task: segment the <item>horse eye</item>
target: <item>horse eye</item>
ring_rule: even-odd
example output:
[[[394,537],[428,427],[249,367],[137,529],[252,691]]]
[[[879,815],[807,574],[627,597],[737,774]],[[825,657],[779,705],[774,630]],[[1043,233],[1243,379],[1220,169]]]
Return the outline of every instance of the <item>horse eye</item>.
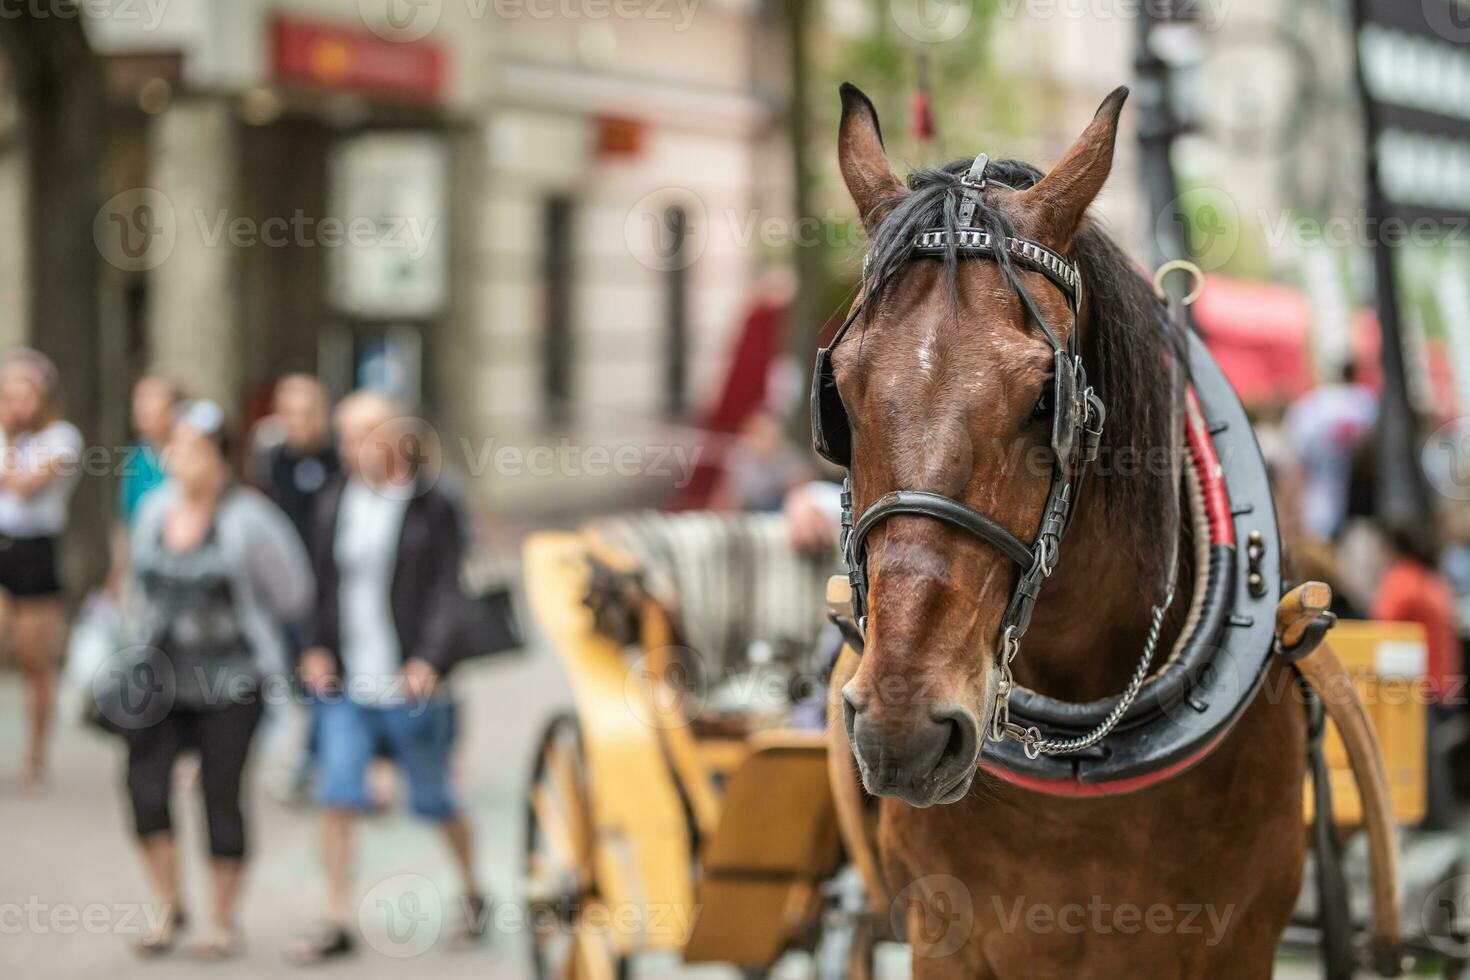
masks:
[[[1046,420],[1052,417],[1054,410],[1054,384],[1049,380],[1045,385],[1033,411],[1033,418],[1039,420]]]

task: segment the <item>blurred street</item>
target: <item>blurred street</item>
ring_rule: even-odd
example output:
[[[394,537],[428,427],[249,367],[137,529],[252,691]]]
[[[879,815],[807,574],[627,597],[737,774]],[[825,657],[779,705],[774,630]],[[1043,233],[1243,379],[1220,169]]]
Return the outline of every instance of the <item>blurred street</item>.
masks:
[[[84,976],[159,978],[195,976],[200,967],[181,950],[161,960],[144,960],[128,954],[133,907],[146,898],[145,882],[127,826],[120,749],[101,736],[69,726],[56,733],[54,779],[39,799],[21,796],[13,771],[0,774],[0,825],[16,829],[6,846],[3,902],[44,908],[43,919],[58,928],[0,927],[0,975],[38,980]],[[472,667],[457,680],[461,697],[471,704],[458,759],[457,780],[483,843],[480,862],[498,899],[513,895],[525,771],[538,724],[557,704],[565,685],[549,657],[534,655],[511,662]],[[268,765],[257,765],[251,867],[242,909],[243,957],[218,969],[219,977],[259,977],[289,968],[282,956],[287,940],[317,919],[321,898],[315,851],[319,822],[313,811],[279,803],[267,784],[280,774],[273,754]],[[426,873],[453,895],[453,876],[438,835],[404,816],[396,814],[362,823],[358,886],[370,907],[380,882],[398,898],[401,880],[411,887]],[[476,952],[430,951],[413,968],[443,978],[519,978],[528,975],[521,937],[501,935]],[[198,904],[207,893],[201,873],[197,791],[175,813],[183,827],[187,895]],[[0,683],[0,757],[15,759],[21,734],[20,689],[15,677],[6,673]],[[357,956],[322,968],[324,975],[401,977],[403,962],[374,949],[371,937]],[[112,928],[67,927],[66,908],[84,912],[91,904],[106,907]],[[396,949],[378,933],[378,947],[391,953]]]
[[[0,832],[0,980],[292,975],[587,980],[896,980],[921,975],[1209,980],[1234,968],[1296,980],[1323,975],[1309,923],[1323,923],[1334,977],[1369,933],[1385,973],[1404,970],[1390,922],[1397,890],[1408,952],[1470,962],[1470,0],[496,0],[0,0]],[[1311,833],[1302,836],[1295,694],[1336,726],[1309,739]],[[1315,852],[1284,940],[1257,910],[1290,906],[1302,840]],[[823,734],[830,703],[853,748],[829,754]],[[846,762],[885,807],[881,843],[860,782],[841,779]],[[893,809],[958,803],[945,818]]]
[[[162,959],[141,959],[128,952],[147,892],[127,826],[120,749],[90,731],[67,726],[56,733],[54,779],[40,798],[22,796],[13,773],[0,774],[0,825],[27,828],[7,849],[1,902],[8,911],[0,922],[0,975],[37,980],[66,980],[81,975],[163,980],[196,976],[201,965],[182,950]],[[469,951],[445,949],[442,942],[421,953],[422,938],[450,928],[430,911],[442,887],[444,907],[453,908],[453,876],[438,835],[399,812],[363,822],[358,881],[363,942],[357,956],[302,972],[310,976],[400,977],[405,960],[442,980],[522,980],[531,976],[525,936],[516,930],[514,912],[504,912],[485,947]],[[474,665],[455,679],[468,719],[459,750],[456,778],[482,843],[479,863],[497,900],[516,899],[525,781],[535,741],[545,719],[568,703],[565,681],[549,651],[539,646],[523,657]],[[254,858],[241,910],[245,952],[238,960],[209,968],[222,980],[293,970],[282,954],[289,939],[319,916],[320,882],[315,853],[319,822],[311,808],[290,806],[277,800],[278,754],[256,770]],[[186,895],[207,895],[198,855],[202,847],[197,791],[175,816],[183,827]],[[11,674],[0,674],[0,758],[20,742],[20,687]],[[410,917],[427,894],[423,930],[395,944],[378,912],[380,900],[394,903]],[[733,974],[723,967],[685,969],[650,959],[635,975],[648,980],[721,980]],[[886,950],[887,977],[907,976],[903,949]],[[779,977],[804,977],[804,964],[792,963]],[[45,807],[45,820],[27,819],[38,807]],[[88,928],[89,914],[107,924]],[[31,928],[35,909],[44,927]]]
[[[0,921],[0,975],[38,980],[107,975],[112,980],[166,980],[197,976],[201,965],[181,950],[163,959],[143,960],[127,952],[146,890],[127,827],[118,747],[89,731],[67,726],[56,733],[54,779],[39,799],[21,795],[13,772],[0,773],[0,825],[23,829],[7,843],[0,900],[8,911]],[[482,843],[480,862],[498,899],[515,897],[526,772],[540,724],[567,702],[566,684],[549,652],[539,646],[523,657],[474,665],[456,680],[467,718],[456,775]],[[403,896],[415,890],[421,900],[431,889],[424,875],[452,902],[453,876],[438,837],[400,813],[364,821],[359,869],[360,921],[366,938],[357,956],[301,973],[310,976],[399,977],[409,954],[414,968],[442,980],[525,980],[530,976],[524,935],[501,925],[484,948],[471,951],[446,950],[442,942],[422,953],[423,935],[438,935],[442,926],[424,903],[423,932],[400,944],[388,939],[378,901],[394,902],[409,915],[416,909]],[[210,968],[211,975],[227,980],[292,970],[281,952],[290,937],[316,920],[320,895],[314,848],[319,824],[310,809],[289,806],[277,800],[272,780],[279,781],[278,755],[272,753],[269,766],[256,766],[254,858],[243,904],[244,953],[238,960]],[[176,816],[183,826],[187,892],[195,901],[206,893],[197,852],[201,849],[197,792]],[[20,688],[13,674],[0,675],[0,758],[12,757],[21,734]],[[723,980],[735,974],[724,967],[679,969],[676,964],[647,961],[635,975],[640,980]],[[907,977],[906,951],[896,947],[883,950],[884,980]],[[1276,977],[1305,980],[1318,974],[1297,960],[1278,968]],[[806,977],[806,963],[793,960],[782,966],[776,980]],[[42,806],[46,819],[27,819]],[[48,927],[31,928],[35,915]]]

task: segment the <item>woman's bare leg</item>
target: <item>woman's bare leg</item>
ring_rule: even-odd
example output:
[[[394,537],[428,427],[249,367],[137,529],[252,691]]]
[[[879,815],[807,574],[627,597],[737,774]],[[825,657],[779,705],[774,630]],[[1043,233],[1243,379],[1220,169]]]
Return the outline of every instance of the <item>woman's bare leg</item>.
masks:
[[[140,840],[140,849],[154,894],[160,905],[167,907],[177,907],[179,903],[179,882],[177,848],[173,832],[165,831],[148,835]]]
[[[17,599],[12,602],[10,621],[17,662],[26,683],[29,739],[22,780],[27,789],[36,790],[44,780],[46,764],[46,744],[55,693],[55,680],[64,624],[64,608],[60,597]]]
[[[210,873],[212,892],[211,925],[210,934],[194,947],[195,954],[204,958],[219,959],[234,955],[238,951],[236,927],[236,916],[245,867],[243,859],[215,857],[210,860]]]
[[[170,830],[147,835],[140,839],[139,847],[155,898],[161,910],[160,918],[156,922],[156,930],[137,943],[139,951],[145,953],[161,952],[172,946],[183,916],[180,898],[177,849],[175,837]]]

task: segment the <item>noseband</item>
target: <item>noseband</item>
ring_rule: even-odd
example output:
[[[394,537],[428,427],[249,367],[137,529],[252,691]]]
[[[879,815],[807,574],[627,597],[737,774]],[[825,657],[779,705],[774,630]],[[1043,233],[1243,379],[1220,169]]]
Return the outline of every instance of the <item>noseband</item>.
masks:
[[[813,443],[820,456],[850,471],[843,488],[843,549],[851,585],[853,622],[842,626],[860,651],[867,624],[866,539],[877,525],[896,515],[916,515],[947,523],[987,542],[1020,568],[1020,575],[1001,622],[1001,677],[989,736],[997,742],[1008,735],[1022,742],[1028,754],[1073,752],[1096,743],[1116,724],[1116,718],[1083,738],[1047,743],[1036,729],[1011,724],[1008,701],[1013,688],[1010,666],[1029,627],[1043,583],[1054,570],[1088,467],[1097,457],[1106,414],[1105,405],[1089,385],[1078,349],[1078,322],[1082,292],[1081,274],[1070,260],[1036,241],[1012,236],[1001,239],[971,225],[980,195],[987,185],[988,155],[981,153],[960,181],[959,229],[923,231],[914,238],[908,257],[943,256],[948,250],[995,262],[1053,349],[1052,434],[1053,467],[1046,502],[1036,535],[1029,544],[983,513],[954,498],[919,490],[899,490],[883,494],[854,520],[851,478],[851,421],[837,389],[831,355],[862,312],[866,298],[880,291],[884,281],[872,282],[827,346],[817,352],[811,397]],[[1016,267],[1042,274],[1066,298],[1073,325],[1064,344],[1036,305]],[[1136,694],[1152,654],[1162,616],[1173,591],[1171,583],[1165,603],[1155,607],[1154,625],[1142,666],[1129,692]]]

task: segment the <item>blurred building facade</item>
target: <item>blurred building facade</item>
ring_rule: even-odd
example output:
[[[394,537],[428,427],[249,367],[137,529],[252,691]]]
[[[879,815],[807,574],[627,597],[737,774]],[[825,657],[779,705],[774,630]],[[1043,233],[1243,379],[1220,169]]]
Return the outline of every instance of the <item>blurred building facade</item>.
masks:
[[[532,448],[695,447],[688,425],[717,392],[765,263],[785,261],[807,229],[792,222],[792,163],[786,111],[792,82],[781,3],[749,0],[200,0],[187,4],[95,4],[88,31],[106,60],[112,126],[105,206],[93,231],[108,265],[107,333],[130,372],[155,363],[249,416],[261,410],[265,384],[287,369],[319,372],[336,391],[371,382],[425,408],[453,462],[504,506],[564,511],[596,497],[612,507],[667,484],[670,474],[566,480],[567,471],[505,473],[494,460],[502,447],[523,462]],[[1159,32],[1158,49],[1177,67],[1175,99],[1191,126],[1173,155],[1196,260],[1219,280],[1269,279],[1298,289],[1293,298],[1238,280],[1205,307],[1240,322],[1207,324],[1275,364],[1281,344],[1293,348],[1295,385],[1334,375],[1348,355],[1375,358],[1363,309],[1372,284],[1361,234],[1351,227],[1345,244],[1297,233],[1296,220],[1361,214],[1362,135],[1351,80],[1353,41],[1343,5],[1331,0],[1196,2],[1197,20]],[[926,0],[824,0],[813,7],[812,134],[815,212],[827,226],[852,218],[830,146],[835,126],[834,65],[894,63],[864,81],[882,109],[890,153],[899,169],[983,150],[1051,165],[1117,84],[1136,84],[1137,6],[1033,1],[925,6]],[[1132,256],[1147,264],[1154,229],[1139,178],[1138,91],[1119,138],[1113,176],[1094,209]],[[0,96],[0,229],[20,229],[25,210],[21,143],[9,101]],[[0,254],[0,345],[24,340],[24,236],[14,231]],[[918,143],[905,116],[917,64],[928,57],[944,107],[937,141]],[[1420,289],[1470,304],[1458,266],[1436,260]],[[836,241],[834,277],[855,279],[863,243]],[[1428,357],[1415,357],[1420,390],[1432,390]],[[972,61],[985,66],[978,79],[949,70]]]
[[[262,411],[269,380],[290,369],[318,372],[336,392],[371,383],[424,408],[450,461],[506,507],[566,507],[578,492],[617,497],[616,481],[557,480],[554,472],[496,474],[492,449],[572,444],[614,454],[620,446],[693,442],[683,427],[716,385],[763,259],[747,233],[761,221],[787,218],[790,205],[779,32],[754,0],[436,0],[412,5],[380,0],[203,0],[192,4],[118,5],[88,22],[89,36],[106,61],[113,129],[104,209],[95,232],[109,268],[107,320],[123,340],[122,359],[132,372],[156,364],[199,393],[238,407],[243,421]],[[23,256],[6,248],[0,258],[0,343],[22,339]],[[19,148],[0,119],[0,227],[18,228],[23,205]]]
[[[26,328],[26,279],[23,223],[25,219],[24,202],[25,169],[23,151],[17,128],[17,108],[9,87],[5,65],[0,60],[0,228],[5,229],[11,246],[0,250],[0,347],[9,347],[24,341]]]

